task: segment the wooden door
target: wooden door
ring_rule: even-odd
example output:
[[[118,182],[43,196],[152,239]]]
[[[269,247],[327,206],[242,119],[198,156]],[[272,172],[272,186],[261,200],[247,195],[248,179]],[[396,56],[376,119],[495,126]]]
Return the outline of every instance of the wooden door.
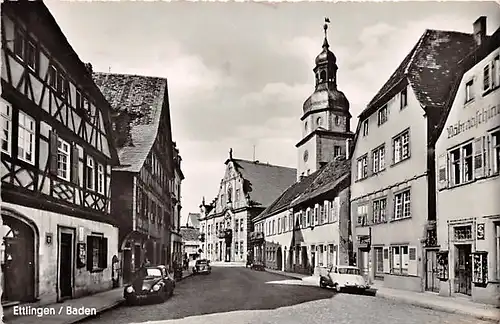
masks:
[[[456,248],[455,276],[455,292],[467,295],[471,295],[472,270],[471,249],[471,244],[465,244],[463,245],[457,245]]]
[[[426,250],[426,276],[425,289],[426,291],[439,292],[438,266],[437,263],[437,250]]]

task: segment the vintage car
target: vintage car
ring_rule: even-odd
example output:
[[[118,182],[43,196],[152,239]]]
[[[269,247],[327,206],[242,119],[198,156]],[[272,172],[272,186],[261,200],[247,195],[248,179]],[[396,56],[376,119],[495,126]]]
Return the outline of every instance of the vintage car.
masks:
[[[327,287],[333,287],[338,293],[344,289],[351,289],[360,291],[364,291],[369,288],[365,280],[361,275],[359,268],[352,266],[331,266],[325,272],[320,275],[320,287],[326,288]]]
[[[194,275],[195,274],[199,274],[203,273],[206,274],[210,274],[211,272],[211,270],[210,261],[205,259],[196,260],[196,261],[192,271]]]
[[[172,279],[165,266],[148,266],[140,269],[132,283],[124,287],[124,297],[127,304],[133,304],[144,301],[149,301],[153,300],[158,301],[164,301],[173,295],[175,286],[175,281]]]

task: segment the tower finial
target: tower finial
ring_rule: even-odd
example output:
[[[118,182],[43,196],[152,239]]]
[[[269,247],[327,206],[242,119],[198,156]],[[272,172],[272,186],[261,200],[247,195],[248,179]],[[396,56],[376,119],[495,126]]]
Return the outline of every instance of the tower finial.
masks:
[[[232,153],[233,151],[231,147],[229,150],[229,158],[232,159],[233,157],[232,158]]]
[[[330,23],[330,19],[327,17],[325,17],[324,22],[325,22],[323,27],[325,36],[324,35],[324,40],[323,47],[324,47],[328,48],[329,46],[327,39],[327,34],[328,24]]]

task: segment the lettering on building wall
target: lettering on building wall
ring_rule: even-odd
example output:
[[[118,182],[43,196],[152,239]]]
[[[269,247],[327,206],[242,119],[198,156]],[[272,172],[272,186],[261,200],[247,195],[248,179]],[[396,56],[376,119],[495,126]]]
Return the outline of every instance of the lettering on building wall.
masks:
[[[488,122],[491,119],[500,114],[500,106],[492,106],[486,109],[484,108],[477,110],[475,115],[464,121],[458,121],[453,125],[452,125],[447,128],[448,134],[448,139],[449,139],[473,128],[477,128],[480,124]]]

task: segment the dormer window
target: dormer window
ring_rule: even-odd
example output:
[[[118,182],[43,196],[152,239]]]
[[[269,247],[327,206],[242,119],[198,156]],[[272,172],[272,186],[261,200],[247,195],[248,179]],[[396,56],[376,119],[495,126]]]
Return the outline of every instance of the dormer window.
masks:
[[[474,99],[473,86],[473,80],[471,80],[467,82],[465,88],[465,103],[467,103],[473,100]]]

